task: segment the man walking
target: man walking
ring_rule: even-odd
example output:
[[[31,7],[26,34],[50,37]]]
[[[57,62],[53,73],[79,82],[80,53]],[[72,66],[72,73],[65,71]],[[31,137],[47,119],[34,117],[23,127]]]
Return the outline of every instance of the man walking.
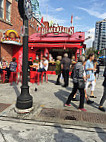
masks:
[[[65,52],[64,57],[61,62],[61,67],[63,75],[64,80],[64,84],[63,87],[67,87],[69,83],[69,73],[71,62],[72,61],[68,58],[68,54],[66,53]]]
[[[106,99],[106,66],[104,72],[104,73],[103,77],[104,75],[104,80],[103,84],[104,88],[104,92],[102,98],[100,102],[99,110],[100,108],[100,110],[105,112],[105,107],[104,109],[103,105]]]

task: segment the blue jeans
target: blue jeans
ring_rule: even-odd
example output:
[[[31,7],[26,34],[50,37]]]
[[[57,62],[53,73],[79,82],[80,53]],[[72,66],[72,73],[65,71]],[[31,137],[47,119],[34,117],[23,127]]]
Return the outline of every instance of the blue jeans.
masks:
[[[39,71],[37,72],[42,72],[47,71],[43,68],[41,68],[37,70]]]

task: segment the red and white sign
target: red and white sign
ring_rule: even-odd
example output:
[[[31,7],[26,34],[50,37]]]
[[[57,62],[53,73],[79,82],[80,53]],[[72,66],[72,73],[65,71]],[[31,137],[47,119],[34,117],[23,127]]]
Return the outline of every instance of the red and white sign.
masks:
[[[61,33],[66,33],[70,35],[74,34],[74,27],[68,27],[70,28],[66,27],[60,26],[59,27],[55,27],[45,28],[46,27],[42,28],[42,26],[39,31],[42,35],[44,35],[50,33],[58,34]]]

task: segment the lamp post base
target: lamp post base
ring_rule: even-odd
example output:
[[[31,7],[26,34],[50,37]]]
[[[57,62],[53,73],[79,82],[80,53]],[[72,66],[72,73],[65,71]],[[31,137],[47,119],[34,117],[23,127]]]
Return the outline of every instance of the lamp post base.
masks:
[[[32,108],[33,104],[33,99],[31,95],[29,93],[29,87],[27,86],[22,86],[21,91],[21,95],[17,98],[16,107],[18,109],[23,110]]]
[[[21,110],[23,109],[19,109],[15,107],[15,112],[19,114],[23,114],[30,113],[34,108],[35,107],[30,107],[32,108]]]

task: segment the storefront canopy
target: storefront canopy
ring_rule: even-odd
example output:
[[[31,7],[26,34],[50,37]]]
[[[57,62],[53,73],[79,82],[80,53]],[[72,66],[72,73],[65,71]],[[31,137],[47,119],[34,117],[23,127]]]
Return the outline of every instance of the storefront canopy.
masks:
[[[35,47],[44,48],[42,47],[46,48],[44,47],[49,48],[72,48],[76,47],[74,48],[83,48],[86,46],[83,44],[85,40],[85,33],[83,32],[75,32],[74,34],[70,35],[66,33],[60,33],[58,34],[50,33],[43,35],[40,34],[42,33],[36,33],[30,36],[29,39],[29,47]]]

